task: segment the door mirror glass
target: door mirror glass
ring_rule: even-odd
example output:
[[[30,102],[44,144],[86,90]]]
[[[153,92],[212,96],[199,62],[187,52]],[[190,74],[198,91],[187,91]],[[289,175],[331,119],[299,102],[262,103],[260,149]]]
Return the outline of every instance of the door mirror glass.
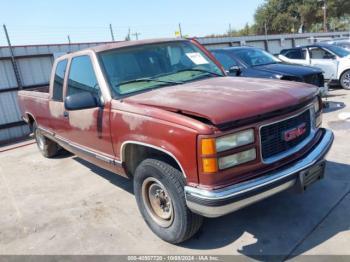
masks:
[[[81,92],[79,93],[70,95],[65,98],[64,104],[66,109],[69,110],[79,110],[93,108],[99,107],[101,103],[100,103],[98,98],[91,93],[89,92]]]

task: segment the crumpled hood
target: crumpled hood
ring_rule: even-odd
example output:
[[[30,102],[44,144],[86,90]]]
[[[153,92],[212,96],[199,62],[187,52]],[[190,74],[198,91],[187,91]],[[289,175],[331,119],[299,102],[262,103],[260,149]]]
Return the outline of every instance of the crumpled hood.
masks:
[[[274,64],[270,64],[253,67],[253,69],[271,73],[274,74],[286,75],[303,76],[314,74],[319,74],[323,72],[319,69],[314,67],[299,65],[290,64],[282,63],[278,63]]]
[[[216,125],[252,117],[266,113],[296,105],[313,97],[317,91],[317,87],[303,83],[289,81],[269,80],[253,78],[217,77],[213,77],[205,80],[197,81],[184,84],[160,88],[151,91],[125,98],[123,102],[143,105],[160,108],[166,110],[207,119]]]

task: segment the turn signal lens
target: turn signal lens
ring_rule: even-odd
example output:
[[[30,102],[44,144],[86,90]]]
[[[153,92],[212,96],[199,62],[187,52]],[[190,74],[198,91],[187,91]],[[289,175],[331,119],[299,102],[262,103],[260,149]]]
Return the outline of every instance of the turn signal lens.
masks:
[[[216,173],[218,171],[218,167],[217,160],[216,158],[204,158],[202,159],[203,171],[205,173]]]
[[[207,139],[202,139],[201,142],[201,151],[203,155],[211,155],[216,153],[216,149],[215,140],[211,138]]]

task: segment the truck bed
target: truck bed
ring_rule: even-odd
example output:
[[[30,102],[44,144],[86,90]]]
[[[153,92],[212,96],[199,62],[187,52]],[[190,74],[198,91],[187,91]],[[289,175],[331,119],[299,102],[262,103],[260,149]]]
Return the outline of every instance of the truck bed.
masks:
[[[40,122],[43,127],[48,128],[49,126],[49,120],[50,116],[49,111],[49,101],[50,95],[49,90],[49,86],[40,86],[25,90],[19,90],[18,95],[19,106],[21,111],[22,119],[29,123],[33,119]]]
[[[24,96],[27,97],[35,97],[47,99],[49,98],[49,85],[45,86],[41,86],[30,88],[31,89],[21,90],[18,93],[19,98],[20,97]]]

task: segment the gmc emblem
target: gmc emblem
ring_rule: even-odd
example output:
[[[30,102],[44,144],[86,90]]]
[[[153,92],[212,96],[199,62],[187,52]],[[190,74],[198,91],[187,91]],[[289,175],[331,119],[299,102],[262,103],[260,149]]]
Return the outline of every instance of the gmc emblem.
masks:
[[[306,123],[303,123],[298,126],[292,129],[288,130],[284,132],[283,133],[283,140],[287,142],[295,139],[303,135],[306,131]]]

